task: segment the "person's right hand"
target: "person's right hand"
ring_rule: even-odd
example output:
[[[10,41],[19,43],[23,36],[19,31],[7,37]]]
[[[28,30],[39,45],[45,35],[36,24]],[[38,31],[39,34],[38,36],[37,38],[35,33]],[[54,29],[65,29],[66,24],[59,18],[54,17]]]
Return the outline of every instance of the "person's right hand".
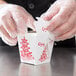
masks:
[[[21,6],[10,4],[3,4],[1,5],[0,6],[0,36],[5,43],[11,46],[12,46],[16,45],[17,41],[17,35],[18,33],[22,33],[22,34],[27,31],[25,29],[27,26],[27,24],[29,28],[30,26],[33,30],[34,28],[33,24],[34,20],[33,17],[23,8]]]

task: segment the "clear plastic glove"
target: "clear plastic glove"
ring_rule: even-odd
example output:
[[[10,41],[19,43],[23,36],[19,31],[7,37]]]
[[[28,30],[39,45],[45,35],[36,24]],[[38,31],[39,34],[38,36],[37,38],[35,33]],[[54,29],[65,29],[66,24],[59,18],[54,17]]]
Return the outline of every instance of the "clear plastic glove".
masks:
[[[34,31],[34,27],[33,24],[34,20],[32,16],[23,8],[21,6],[10,4],[3,4],[1,5],[0,6],[0,36],[5,43],[11,46],[12,46],[16,45],[17,41],[17,34],[21,34],[20,33],[22,34],[26,32],[27,31],[26,28],[29,27],[33,29]]]
[[[43,14],[42,15],[41,17],[45,20],[50,21],[50,23],[48,27],[47,28],[48,30],[55,34],[55,37],[56,41],[64,40],[72,37],[75,36],[76,32],[76,0],[58,0],[47,10],[48,11]]]

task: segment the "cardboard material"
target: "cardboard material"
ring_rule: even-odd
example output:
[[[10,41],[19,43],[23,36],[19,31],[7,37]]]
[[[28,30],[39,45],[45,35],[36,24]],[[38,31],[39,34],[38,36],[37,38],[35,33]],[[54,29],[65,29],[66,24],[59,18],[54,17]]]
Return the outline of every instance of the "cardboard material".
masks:
[[[54,35],[53,34],[48,32],[48,30],[44,31],[40,28],[44,27],[45,29],[45,21],[43,21],[40,19],[36,22],[35,23],[36,32],[28,33],[26,33],[22,35],[18,35],[18,39],[19,49],[21,62],[32,64],[36,65],[50,62],[51,57],[52,53],[53,46],[54,42]]]

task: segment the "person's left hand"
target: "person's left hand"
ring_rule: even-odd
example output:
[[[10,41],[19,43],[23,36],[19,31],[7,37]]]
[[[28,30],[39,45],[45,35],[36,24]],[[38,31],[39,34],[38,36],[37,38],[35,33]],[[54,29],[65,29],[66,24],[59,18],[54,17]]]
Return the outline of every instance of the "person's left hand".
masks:
[[[44,13],[41,17],[45,20],[50,21],[51,20],[50,24],[47,29],[51,32],[52,32],[56,35],[55,36],[56,41],[64,40],[72,37],[76,34],[76,1],[74,0],[58,0],[47,10],[48,11]]]

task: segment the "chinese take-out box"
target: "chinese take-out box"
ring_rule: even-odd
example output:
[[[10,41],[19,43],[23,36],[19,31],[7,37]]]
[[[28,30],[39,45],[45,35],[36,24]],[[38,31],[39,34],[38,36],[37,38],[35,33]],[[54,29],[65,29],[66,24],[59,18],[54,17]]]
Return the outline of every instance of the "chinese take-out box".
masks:
[[[18,35],[18,42],[19,46],[20,58],[21,62],[26,63],[32,64],[36,65],[50,62],[51,58],[52,52],[54,41],[54,36],[51,32],[50,34],[46,28],[47,25],[46,24],[48,23],[41,19],[37,19],[39,20],[35,22],[35,24],[36,32],[29,32],[31,33],[27,32],[29,33],[26,32],[25,34],[21,35],[22,34]]]

